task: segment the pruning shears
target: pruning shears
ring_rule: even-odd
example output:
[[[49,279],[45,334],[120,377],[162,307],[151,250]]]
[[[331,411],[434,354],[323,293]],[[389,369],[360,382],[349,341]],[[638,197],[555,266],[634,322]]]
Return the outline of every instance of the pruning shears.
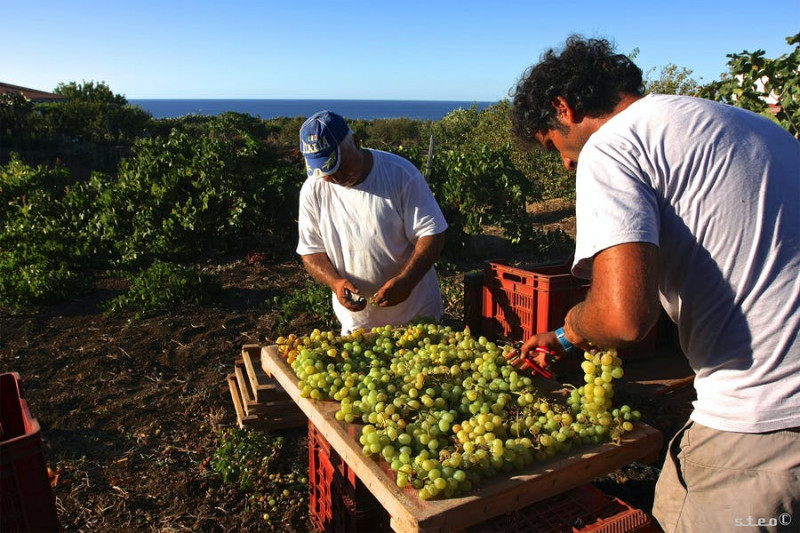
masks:
[[[354,293],[345,287],[344,291],[345,295],[345,300],[352,302],[356,304],[361,304],[367,300],[362,296]]]
[[[506,360],[513,366],[518,367],[523,370],[528,369],[534,374],[539,374],[547,379],[553,379],[553,373],[537,364],[531,357],[522,355],[520,351],[522,343],[517,343],[514,348],[505,355]],[[544,353],[548,361],[552,361],[556,352],[544,346],[539,346],[534,349],[535,352]]]

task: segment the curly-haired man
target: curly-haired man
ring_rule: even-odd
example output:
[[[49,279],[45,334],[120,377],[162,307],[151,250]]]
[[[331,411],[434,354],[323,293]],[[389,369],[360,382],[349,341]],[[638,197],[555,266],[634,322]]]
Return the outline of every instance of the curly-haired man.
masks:
[[[657,485],[653,513],[665,531],[733,531],[737,525],[762,525],[772,530],[796,530],[800,517],[800,191],[800,143],[769,119],[739,108],[688,96],[644,94],[641,70],[625,56],[615,52],[608,41],[571,36],[560,51],[550,50],[522,76],[513,94],[512,123],[516,138],[560,153],[566,168],[576,170],[577,235],[573,274],[592,280],[587,298],[568,312],[563,328],[529,338],[522,351],[544,344],[561,353],[591,346],[614,347],[641,340],[655,324],[662,306],[678,326],[681,347],[695,373],[696,401],[689,421],[673,438]]]

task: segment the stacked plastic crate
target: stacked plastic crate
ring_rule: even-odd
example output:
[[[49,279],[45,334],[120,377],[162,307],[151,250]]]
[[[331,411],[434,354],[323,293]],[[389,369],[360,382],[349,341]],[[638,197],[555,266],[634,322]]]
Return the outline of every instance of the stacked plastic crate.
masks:
[[[56,511],[54,495],[51,488],[44,453],[44,449],[39,422],[32,417],[27,403],[23,396],[19,374],[11,372],[0,374],[0,531],[9,532],[56,531],[60,529]]]
[[[647,533],[659,531],[654,525],[648,514],[631,506],[618,498],[607,495],[592,485],[587,484],[536,503],[512,513],[505,514],[486,521],[467,531],[473,533],[488,531],[499,533]]]
[[[485,264],[482,305],[482,318],[481,333],[492,338],[503,338],[511,340],[525,340],[534,334],[553,330],[563,325],[563,320],[570,308],[585,298],[590,284],[574,277],[570,272],[568,264],[540,265],[526,269],[514,267],[503,261],[490,261]]]
[[[381,505],[357,477],[355,473],[330,445],[309,419],[308,428],[310,507],[312,524],[320,532],[390,531],[388,515]]]
[[[510,341],[525,341],[532,335],[557,329],[562,326],[569,309],[586,298],[591,283],[571,275],[571,262],[515,267],[502,260],[493,260],[485,263],[481,287],[476,287],[476,277],[465,277],[465,322],[471,326],[478,325],[480,334],[493,339],[504,339]],[[663,337],[673,336],[673,326],[663,312],[660,320],[646,338],[638,344],[620,349],[620,354],[628,360],[647,355],[656,350]],[[480,309],[480,317],[475,316]]]

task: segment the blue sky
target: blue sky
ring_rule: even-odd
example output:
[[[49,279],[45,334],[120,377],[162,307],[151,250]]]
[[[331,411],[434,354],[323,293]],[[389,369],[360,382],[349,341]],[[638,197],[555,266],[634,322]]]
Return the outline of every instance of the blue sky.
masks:
[[[610,39],[623,54],[639,49],[635,62],[653,77],[669,62],[693,70],[692,77],[705,84],[727,71],[727,54],[762,49],[772,58],[792,50],[784,39],[800,31],[800,0],[775,0],[765,3],[736,0],[673,0],[666,2],[594,1],[416,1],[319,1],[313,0],[265,1],[77,0],[73,2],[42,0],[31,2],[0,0],[5,48],[0,57],[0,81],[47,91],[67,82],[101,81],[126,98],[256,98],[389,99],[491,101],[505,98],[519,77],[547,48],[560,46],[571,32]]]

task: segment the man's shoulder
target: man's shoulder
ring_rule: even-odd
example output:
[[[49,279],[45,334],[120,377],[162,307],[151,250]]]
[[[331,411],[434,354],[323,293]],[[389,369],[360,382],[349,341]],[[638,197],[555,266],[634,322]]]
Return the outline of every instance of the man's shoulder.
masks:
[[[648,94],[613,116],[592,135],[587,146],[609,143],[617,143],[623,140],[640,140],[652,135],[661,136],[668,132],[676,132],[680,135],[685,135],[686,129],[689,125],[704,121],[705,117],[714,116],[724,111],[723,104],[690,96],[680,95]]]
[[[408,159],[396,153],[375,149],[370,149],[377,162],[382,165],[415,166]]]
[[[677,115],[710,114],[727,113],[731,111],[738,112],[742,108],[736,108],[727,104],[699,97],[687,95],[649,94],[636,102],[636,107],[639,111],[639,115],[644,115],[644,118],[652,118],[652,115],[660,113],[669,116]]]
[[[301,192],[310,190],[314,187],[317,182],[321,182],[324,181],[318,178],[311,177],[307,177],[303,182],[301,186]]]
[[[305,199],[318,198],[322,195],[330,193],[331,188],[329,183],[322,179],[314,177],[308,177],[302,184],[300,191],[300,197]]]
[[[370,149],[373,154],[375,165],[384,170],[391,173],[398,173],[416,176],[421,175],[420,171],[411,161],[400,155],[382,150]]]

